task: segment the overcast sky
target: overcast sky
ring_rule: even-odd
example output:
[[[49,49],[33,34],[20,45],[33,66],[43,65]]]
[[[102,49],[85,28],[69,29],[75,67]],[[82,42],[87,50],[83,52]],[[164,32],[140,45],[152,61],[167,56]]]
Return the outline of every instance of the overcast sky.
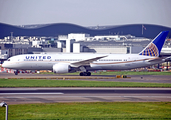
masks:
[[[43,24],[48,23],[71,23],[83,26],[93,26],[100,25],[98,26],[107,25],[112,25],[135,24],[139,23],[142,24],[154,24],[166,26],[171,28],[171,0],[0,0],[0,22],[15,25]]]

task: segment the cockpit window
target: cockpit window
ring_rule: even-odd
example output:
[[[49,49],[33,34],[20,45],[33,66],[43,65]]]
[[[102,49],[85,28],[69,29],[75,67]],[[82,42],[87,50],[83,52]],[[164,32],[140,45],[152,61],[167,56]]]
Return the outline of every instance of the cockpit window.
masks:
[[[9,61],[10,61],[10,59],[6,60]]]

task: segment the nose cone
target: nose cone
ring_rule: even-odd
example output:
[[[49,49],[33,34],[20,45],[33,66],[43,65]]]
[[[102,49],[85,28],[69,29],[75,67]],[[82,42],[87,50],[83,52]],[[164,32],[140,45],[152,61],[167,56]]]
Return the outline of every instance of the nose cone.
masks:
[[[3,62],[2,67],[4,67],[5,66]]]
[[[9,66],[4,62],[2,65],[2,67],[7,68]]]

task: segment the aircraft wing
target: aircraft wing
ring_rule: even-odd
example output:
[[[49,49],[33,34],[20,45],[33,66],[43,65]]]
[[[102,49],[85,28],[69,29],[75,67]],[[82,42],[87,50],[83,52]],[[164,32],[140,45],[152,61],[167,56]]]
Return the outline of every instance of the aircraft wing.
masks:
[[[101,57],[97,57],[89,59],[84,60],[77,62],[71,63],[71,66],[74,67],[87,66],[89,66],[91,62],[92,63],[93,61],[97,61],[97,60],[108,56],[99,56]]]
[[[161,61],[164,62],[171,61],[171,56],[169,57],[159,57],[151,59],[145,60],[148,62],[157,62]]]

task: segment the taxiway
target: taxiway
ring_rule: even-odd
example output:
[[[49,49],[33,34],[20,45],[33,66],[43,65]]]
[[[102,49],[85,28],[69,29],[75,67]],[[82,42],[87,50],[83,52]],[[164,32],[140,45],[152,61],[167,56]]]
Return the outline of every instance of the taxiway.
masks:
[[[53,75],[49,74],[21,74],[15,75],[12,73],[0,73],[0,78],[4,78],[8,79],[12,78],[19,79],[50,79],[48,80],[54,79],[58,80],[62,79],[63,81],[63,79],[68,80],[89,80],[94,81],[92,80],[97,81],[111,81],[128,82],[137,82],[154,83],[171,83],[171,76],[169,75],[128,75],[129,78],[116,78],[116,75],[98,75],[86,76],[70,75],[59,75],[51,74]]]

